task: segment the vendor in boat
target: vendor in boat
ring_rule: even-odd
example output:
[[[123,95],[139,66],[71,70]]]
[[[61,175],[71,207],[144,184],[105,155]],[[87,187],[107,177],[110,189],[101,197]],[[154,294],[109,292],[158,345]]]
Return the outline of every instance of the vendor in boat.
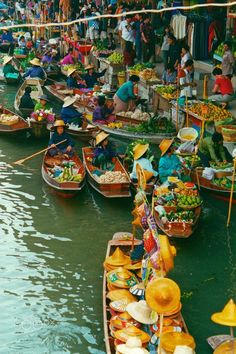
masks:
[[[165,139],[160,143],[159,147],[161,151],[161,157],[159,161],[159,176],[161,183],[164,183],[167,179],[169,176],[181,177],[182,167],[181,163],[178,157],[174,153],[173,144],[174,140]]]
[[[32,66],[23,76],[23,78],[28,78],[26,77],[34,78],[38,78],[43,80],[46,79],[46,74],[42,67],[41,68],[41,63],[39,59],[38,58],[34,58],[34,59],[30,61],[30,63]]]
[[[96,147],[94,151],[93,161],[93,165],[103,170],[111,169],[113,167],[112,160],[116,155],[115,151],[111,148],[108,138],[110,135],[102,131],[96,135],[95,141]]]
[[[31,92],[32,90],[30,86],[27,86],[23,95],[21,98],[19,108],[22,109],[34,109],[35,104],[32,98],[31,97]]]
[[[98,80],[99,78],[104,76],[106,72],[107,69],[105,69],[101,72],[99,73],[94,71],[94,65],[87,65],[89,66],[85,67],[86,73],[87,74],[83,75],[83,80],[84,78],[87,87],[89,88],[93,88],[94,86],[94,85],[98,84]]]
[[[49,65],[53,63],[55,54],[57,53],[57,51],[53,49],[54,50],[47,50],[44,54],[44,56],[43,56],[41,61],[43,65]]]
[[[149,148],[149,144],[137,144],[133,149],[134,159],[133,168],[130,177],[133,180],[137,180],[136,167],[138,163],[143,169],[145,174],[145,176],[147,181],[151,179],[153,177],[157,177],[158,173],[153,169],[152,164],[148,158],[147,157],[147,153]]]
[[[118,90],[114,96],[114,114],[118,113],[122,111],[127,111],[130,101],[135,100],[136,98],[134,91],[134,86],[140,81],[139,76],[135,75],[131,75],[128,81],[121,86]]]
[[[74,124],[80,127],[82,124],[83,119],[82,118],[82,114],[79,112],[77,110],[73,105],[75,103],[76,99],[76,97],[66,97],[61,111],[61,119],[67,124]]]
[[[72,54],[73,52],[73,48],[69,48],[67,55],[61,60],[61,65],[73,65],[75,61]]]
[[[9,43],[10,47],[9,54],[12,55],[13,55],[14,51],[14,39],[11,31],[7,29],[4,29],[2,35],[0,37],[0,43],[2,44],[7,43],[5,44]]]
[[[206,137],[201,140],[199,144],[198,152],[198,156],[200,157],[202,165],[205,167],[210,167],[210,161],[212,161],[218,164],[221,162],[227,163],[228,162],[232,162],[232,156],[229,154],[227,149],[223,146],[223,137],[221,133],[215,132],[212,136]]]
[[[19,70],[16,69],[13,64],[13,57],[9,56],[8,56],[4,58],[3,65],[3,71],[4,77],[6,77],[10,74],[17,74],[19,77]]]
[[[76,71],[76,69],[72,69],[74,68],[70,69],[69,68],[67,75],[67,85],[68,89],[78,89],[85,88],[86,86],[85,81],[83,81]]]
[[[106,98],[104,95],[100,95],[97,99],[97,105],[94,111],[93,112],[93,120],[92,118],[93,123],[106,124],[107,124],[114,121],[116,116],[112,115],[114,108],[109,108],[106,103]]]
[[[49,141],[49,155],[54,156],[58,154],[65,154],[69,156],[73,156],[74,152],[73,150],[74,144],[74,143],[69,134],[65,131],[66,127],[66,126],[63,120],[56,120],[52,129],[54,131],[53,132]],[[62,140],[66,140],[66,141],[56,146],[57,143],[64,141]]]
[[[35,113],[37,111],[44,110],[42,111],[48,110],[48,111],[52,110],[52,108],[49,103],[49,99],[48,99],[47,95],[46,95],[42,94],[44,95],[39,96],[39,102],[37,102],[34,108]]]

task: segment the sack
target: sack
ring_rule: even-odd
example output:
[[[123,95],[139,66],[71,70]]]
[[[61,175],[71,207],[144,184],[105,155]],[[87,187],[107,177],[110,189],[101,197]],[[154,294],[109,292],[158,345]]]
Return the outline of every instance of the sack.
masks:
[[[214,169],[210,168],[207,168],[207,167],[203,170],[202,177],[203,177],[207,179],[208,180],[212,180],[214,178],[215,172],[214,174]]]

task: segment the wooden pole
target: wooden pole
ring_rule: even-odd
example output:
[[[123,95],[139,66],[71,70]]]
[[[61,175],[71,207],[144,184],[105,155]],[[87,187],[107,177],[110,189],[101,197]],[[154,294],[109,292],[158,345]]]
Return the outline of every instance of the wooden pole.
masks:
[[[227,222],[227,226],[228,228],[230,223],[231,217],[232,204],[234,189],[235,182],[236,166],[236,158],[234,158],[233,172],[232,181],[230,196],[229,204],[228,215]]]
[[[160,322],[159,337],[158,352],[158,354],[161,354],[162,350],[161,349],[161,336],[163,329],[163,322],[164,316],[162,313],[160,316]]]
[[[207,99],[208,97],[208,76],[206,75],[204,75],[203,90],[203,99]]]
[[[179,96],[179,91],[177,88],[177,99],[176,103],[177,101],[176,112],[176,130],[178,133],[179,127],[179,104],[178,100]]]
[[[188,103],[188,98],[186,94],[186,127],[189,127],[189,118]]]

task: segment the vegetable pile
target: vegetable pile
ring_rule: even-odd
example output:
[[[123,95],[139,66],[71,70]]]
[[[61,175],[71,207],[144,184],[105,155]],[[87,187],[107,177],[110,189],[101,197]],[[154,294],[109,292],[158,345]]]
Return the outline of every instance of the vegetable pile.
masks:
[[[175,131],[175,127],[172,121],[169,119],[165,117],[158,116],[154,116],[149,119],[149,120],[137,125],[131,125],[133,124],[127,125],[125,126],[125,130],[136,133],[160,133],[167,134],[174,133]]]
[[[56,181],[60,183],[71,181],[69,182],[75,182],[80,183],[82,180],[82,174],[78,173],[77,174],[77,170],[74,170],[72,166],[72,165],[69,167],[65,166],[63,170],[59,176],[55,178]]]
[[[223,178],[216,179],[216,178],[212,180],[212,183],[217,186],[221,188],[223,188],[229,190],[230,190],[232,186],[232,182],[226,177],[221,177]],[[234,184],[234,189],[236,192],[236,184]]]
[[[176,212],[170,211],[170,212],[166,214],[166,216],[169,222],[181,222],[194,223],[196,217],[193,211],[182,211]]]
[[[123,64],[124,60],[124,58],[123,54],[117,52],[113,52],[107,59],[110,63],[115,64]]]
[[[128,117],[129,118],[136,119],[142,121],[146,121],[150,118],[150,114],[146,112],[142,112],[141,110],[137,109],[133,112],[133,111],[124,112],[120,112],[119,111],[118,116]]]
[[[107,184],[123,183],[127,183],[129,182],[127,177],[125,173],[123,173],[120,171],[106,171],[104,175],[98,176],[95,174],[93,175],[95,179],[96,179],[98,183]]]

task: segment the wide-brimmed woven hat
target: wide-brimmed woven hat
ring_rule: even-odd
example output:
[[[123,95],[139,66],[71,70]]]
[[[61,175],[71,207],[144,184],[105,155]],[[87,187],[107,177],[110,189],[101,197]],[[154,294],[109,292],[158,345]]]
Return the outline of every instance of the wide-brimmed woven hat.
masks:
[[[193,349],[191,348],[192,347],[179,345],[175,347],[175,350],[173,354],[193,354],[195,353]]]
[[[3,65],[5,65],[10,62],[13,58],[12,56],[5,56],[3,61]]]
[[[140,270],[142,266],[142,262],[140,260],[139,262],[133,263],[129,263],[125,265],[124,266],[125,269],[132,270]]]
[[[134,302],[127,305],[126,311],[137,321],[143,324],[153,324],[157,322],[158,318],[158,316],[156,312],[152,311],[152,310],[147,304],[145,300],[141,300],[138,302]]]
[[[170,245],[168,237],[165,235],[159,235],[160,247],[160,261],[162,262],[165,272],[169,272],[170,270],[174,268],[174,258],[176,255],[176,249],[175,247]]]
[[[130,263],[130,257],[124,254],[124,252],[118,247],[117,247],[111,256],[110,256],[105,259],[105,263],[110,265],[118,267],[119,266],[123,266]]]
[[[180,295],[181,295],[179,286],[173,280],[166,278],[157,278],[148,283],[145,295],[147,303],[151,309],[155,311],[159,314],[163,314],[168,313],[174,310],[179,307],[180,301]]]
[[[139,328],[141,325],[140,323],[136,321],[125,311],[125,312],[119,314],[111,317],[110,321],[110,325],[113,331],[115,331],[124,328],[128,326],[133,325]]]
[[[196,347],[194,339],[191,335],[183,332],[168,332],[161,334],[160,338],[163,349],[169,352],[173,353],[177,345],[178,346],[187,346],[193,349]]]
[[[161,151],[161,156],[163,156],[171,146],[173,144],[174,140],[175,139],[165,139],[163,140],[162,140],[159,146],[159,147]]]
[[[132,302],[136,301],[136,297],[129,292],[129,290],[125,289],[120,289],[116,290],[110,291],[107,293],[107,298],[111,300],[112,301],[120,300],[122,299],[126,299],[130,302]]]
[[[218,346],[217,347],[214,352],[213,354],[235,354],[236,352],[235,350],[236,346],[236,340],[234,339],[233,343],[232,340],[228,340],[225,342],[224,342]],[[232,346],[234,346],[234,350],[233,351]]]
[[[109,307],[117,313],[118,312],[122,313],[125,312],[128,304],[129,302],[130,304],[130,300],[126,298],[123,298],[123,299],[110,302]]]
[[[74,68],[70,68],[72,69],[69,69],[67,73],[67,77],[68,77],[76,71],[76,69]]]
[[[137,160],[143,156],[148,149],[149,148],[149,144],[137,144],[133,149],[134,156],[134,160]]]
[[[71,97],[69,96],[64,99],[63,108],[67,107],[75,103],[76,99],[76,97]]]
[[[109,134],[106,133],[102,131],[98,133],[95,138],[96,144],[97,145],[101,143],[103,141],[109,137]]]
[[[107,282],[119,288],[129,288],[138,283],[138,280],[133,273],[122,267],[120,267],[108,272],[107,277]]]
[[[128,354],[133,353],[133,354],[137,353],[144,354],[148,354],[149,352],[144,348],[142,348],[142,341],[137,337],[131,337],[127,339],[126,344],[121,344],[117,345],[117,353],[120,354]]]
[[[37,58],[33,58],[35,59],[30,60],[30,64],[37,66],[41,66],[41,61]]]
[[[58,120],[60,119],[56,120],[53,126],[53,128],[60,127],[65,127],[66,125],[64,121],[62,120]]]
[[[149,342],[150,338],[150,336],[145,332],[134,326],[130,326],[128,327],[114,332],[114,337],[119,340],[123,342],[127,342],[127,340],[131,337],[137,337],[142,341],[140,342],[145,343]]]
[[[236,326],[236,305],[233,300],[234,299],[230,299],[221,312],[215,313],[211,316],[211,320],[216,323],[219,324],[232,327]]]

